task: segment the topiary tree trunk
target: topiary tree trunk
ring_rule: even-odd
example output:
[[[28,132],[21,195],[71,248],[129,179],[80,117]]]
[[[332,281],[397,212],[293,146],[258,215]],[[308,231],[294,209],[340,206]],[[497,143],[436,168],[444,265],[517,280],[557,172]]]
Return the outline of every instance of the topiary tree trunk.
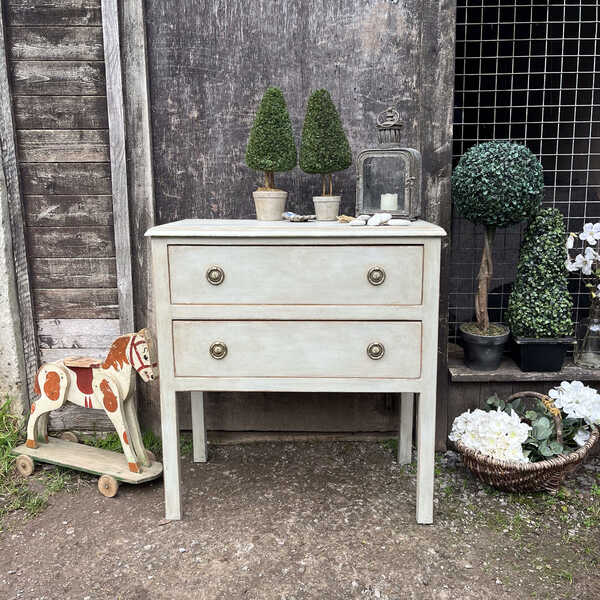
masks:
[[[486,227],[484,239],[484,245],[478,278],[478,291],[475,300],[475,307],[476,319],[478,326],[481,331],[487,331],[489,327],[488,298],[490,281],[493,275],[493,265],[492,254],[493,242],[495,235],[495,227]]]

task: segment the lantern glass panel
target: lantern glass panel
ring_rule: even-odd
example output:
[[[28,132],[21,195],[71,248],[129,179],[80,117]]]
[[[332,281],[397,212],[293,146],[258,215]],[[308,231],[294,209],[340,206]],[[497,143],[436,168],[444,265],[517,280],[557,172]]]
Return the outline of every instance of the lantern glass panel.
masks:
[[[373,156],[365,158],[363,165],[363,212],[370,213],[385,211],[398,211],[402,213],[407,211],[405,195],[406,186],[407,166],[403,156],[397,154]]]

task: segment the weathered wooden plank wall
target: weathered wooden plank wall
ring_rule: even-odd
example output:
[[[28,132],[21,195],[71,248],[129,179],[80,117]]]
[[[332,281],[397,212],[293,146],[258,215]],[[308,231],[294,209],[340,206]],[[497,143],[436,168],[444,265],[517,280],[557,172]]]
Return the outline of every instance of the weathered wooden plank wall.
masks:
[[[3,5],[6,22],[8,59],[17,133],[18,156],[35,314],[37,321],[41,359],[50,360],[69,354],[103,356],[111,341],[118,333],[119,308],[117,290],[109,144],[102,29],[101,0],[7,0]],[[92,412],[88,411],[81,426],[93,426]],[[51,420],[51,427],[63,424],[63,416]]]
[[[146,4],[157,222],[196,217],[253,218],[251,192],[262,176],[246,167],[243,160],[247,136],[259,101],[267,85],[279,85],[285,94],[297,139],[300,134],[306,101],[312,89],[327,87],[339,109],[354,154],[376,143],[374,124],[376,114],[391,104],[399,109],[405,121],[404,142],[423,151],[426,217],[448,228],[455,8],[453,1],[297,0],[282,3],[271,0],[240,2],[185,0],[176,3],[158,0]],[[394,429],[398,413],[380,396],[249,395],[223,394],[210,397],[207,419],[234,429],[325,430],[372,429]],[[277,185],[289,191],[288,208],[298,212],[312,212],[311,196],[319,191],[320,179],[295,170],[277,176]],[[342,211],[353,212],[355,199],[354,167],[335,177],[337,191],[342,194]],[[442,304],[441,332],[440,423],[444,430],[446,418],[445,321],[446,303]],[[337,417],[332,420],[323,416],[330,410]],[[363,414],[365,418],[357,421],[352,415]],[[439,430],[442,443],[446,432]]]

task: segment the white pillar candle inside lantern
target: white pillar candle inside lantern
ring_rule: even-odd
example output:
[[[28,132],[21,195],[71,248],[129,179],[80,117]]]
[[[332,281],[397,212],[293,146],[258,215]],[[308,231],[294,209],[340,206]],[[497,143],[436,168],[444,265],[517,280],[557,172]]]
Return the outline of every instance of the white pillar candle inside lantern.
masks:
[[[381,210],[398,210],[398,193],[385,193],[380,195],[380,206]]]

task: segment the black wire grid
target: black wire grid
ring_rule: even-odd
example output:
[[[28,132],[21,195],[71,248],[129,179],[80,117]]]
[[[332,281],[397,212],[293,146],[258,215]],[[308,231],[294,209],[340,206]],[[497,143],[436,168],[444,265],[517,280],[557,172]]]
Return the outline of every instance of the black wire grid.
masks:
[[[600,69],[599,0],[562,1],[542,0],[519,1],[457,0],[456,61],[453,159],[455,164],[468,148],[480,142],[505,139],[526,144],[541,160],[545,175],[544,205],[557,207],[566,218],[568,231],[581,231],[584,222],[600,220],[600,106],[597,74]],[[473,302],[483,243],[483,230],[453,214],[449,298],[450,339],[455,342],[457,324],[474,319]],[[490,315],[492,320],[502,321],[515,271],[523,226],[516,226],[497,231],[494,247],[494,274],[490,289]],[[572,277],[570,285],[575,301],[574,318],[578,320],[587,314],[590,296],[577,277]]]

